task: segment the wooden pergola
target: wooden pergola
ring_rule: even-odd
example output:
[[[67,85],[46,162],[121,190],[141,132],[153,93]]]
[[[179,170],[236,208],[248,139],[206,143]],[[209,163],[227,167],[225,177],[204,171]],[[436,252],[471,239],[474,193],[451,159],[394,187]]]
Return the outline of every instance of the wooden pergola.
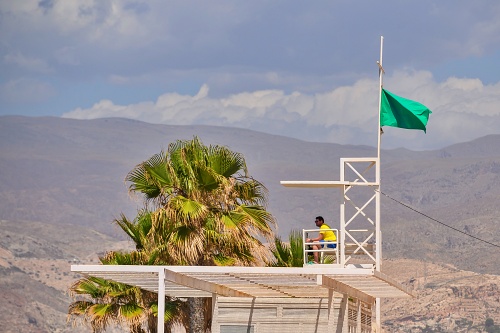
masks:
[[[386,275],[374,269],[359,268],[354,265],[347,267],[335,267],[335,265],[310,265],[306,267],[235,267],[207,266],[143,266],[121,265],[72,265],[71,270],[87,276],[97,277],[138,287],[158,294],[158,333],[165,332],[163,327],[165,304],[165,296],[181,298],[192,297],[213,297],[217,296],[257,298],[332,298],[332,291],[346,295],[368,304],[374,304],[377,298],[409,297],[413,296],[412,292]]]

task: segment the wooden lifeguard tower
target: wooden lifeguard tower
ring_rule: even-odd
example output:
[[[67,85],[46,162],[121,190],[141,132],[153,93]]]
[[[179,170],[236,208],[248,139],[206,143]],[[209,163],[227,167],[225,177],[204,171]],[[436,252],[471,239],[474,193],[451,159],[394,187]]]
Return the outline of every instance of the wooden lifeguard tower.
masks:
[[[71,270],[87,276],[94,276],[139,287],[158,294],[158,333],[164,333],[165,296],[181,298],[196,297],[207,297],[212,299],[212,333],[258,333],[291,330],[303,333],[314,332],[357,333],[380,332],[380,300],[384,298],[413,296],[411,291],[381,272],[382,256],[380,221],[380,133],[378,133],[378,157],[340,158],[340,178],[336,181],[281,181],[282,186],[304,188],[338,188],[340,193],[340,226],[338,232],[337,248],[333,251],[329,248],[320,251],[335,258],[332,263],[291,267],[231,267],[209,266],[136,266],[114,265],[72,265]],[[380,83],[382,87],[382,42],[381,38],[380,71]],[[311,251],[304,247],[305,257]]]

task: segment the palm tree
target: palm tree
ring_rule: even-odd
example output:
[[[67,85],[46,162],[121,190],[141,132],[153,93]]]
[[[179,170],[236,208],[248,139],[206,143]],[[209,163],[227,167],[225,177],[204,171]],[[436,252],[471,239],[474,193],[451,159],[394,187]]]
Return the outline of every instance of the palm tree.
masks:
[[[77,281],[70,287],[70,293],[76,300],[70,305],[68,313],[74,324],[80,319],[89,323],[94,333],[104,332],[111,323],[127,325],[131,333],[157,333],[157,294],[124,284],[118,283],[95,277],[87,277]],[[180,300],[168,298],[165,307],[165,331],[170,332],[175,324],[187,325],[186,311],[186,303]]]
[[[104,264],[182,265],[250,265],[263,261],[268,251],[258,238],[272,239],[274,219],[265,209],[267,190],[262,184],[249,176],[243,155],[220,146],[206,146],[197,137],[189,141],[177,141],[169,145],[167,152],[161,152],[135,167],[125,178],[130,184],[130,193],[144,196],[144,208],[132,222],[122,215],[115,222],[135,244],[136,251],[126,252],[109,252],[99,260]],[[77,281],[70,289],[74,296],[86,296],[84,300],[77,300],[70,306],[69,317],[82,318],[90,323],[96,333],[102,331],[111,321],[128,324],[131,332],[156,332],[154,319],[157,294],[152,295],[133,287],[92,278]],[[210,331],[210,300],[190,298],[187,303],[174,299],[167,299],[165,319],[167,329],[174,323],[181,323],[192,332]]]
[[[257,237],[263,236],[268,238],[272,236],[271,226],[274,222],[273,216],[264,209],[267,191],[264,186],[253,178],[248,177],[245,161],[242,155],[231,151],[225,147],[217,146],[205,147],[197,137],[190,141],[178,141],[170,145],[167,153],[163,152],[138,165],[127,175],[126,180],[130,182],[130,192],[143,194],[147,205],[153,204],[154,210],[152,217],[154,242],[158,244],[165,244],[164,260],[172,263],[190,265],[251,264],[265,255],[265,248]]]
[[[287,243],[283,242],[279,236],[275,237],[274,242],[270,247],[270,250],[273,256],[271,260],[266,260],[266,265],[274,267],[302,267],[304,262],[303,259],[304,252],[303,251],[303,243],[302,232],[298,230],[292,230],[289,235],[289,242]]]
[[[89,323],[94,333],[102,332],[112,323],[127,325],[131,333],[157,332],[157,298],[158,294],[143,290],[139,288],[94,277],[87,277],[77,281],[68,289],[75,300],[70,306],[68,313],[70,319],[76,324],[78,319]],[[136,250],[129,252],[112,251],[99,258],[103,265],[142,265],[163,264],[156,259],[155,251],[147,237],[151,229],[151,214],[146,210],[140,210],[134,221],[130,221],[122,214],[120,218],[114,221],[130,238],[135,244]],[[167,297],[165,305],[165,331],[169,333],[174,325],[179,324],[186,326],[188,322],[187,314],[187,306],[184,301]]]
[[[264,260],[267,250],[258,238],[272,238],[274,219],[265,209],[267,189],[262,184],[249,176],[243,155],[221,146],[206,146],[197,138],[187,141],[177,141],[169,145],[167,152],[161,152],[135,167],[126,177],[126,181],[130,182],[129,192],[142,195],[145,201],[145,206],[150,208],[152,225],[149,235],[149,242],[154,245],[157,260],[165,263],[181,265],[251,265]],[[210,326],[207,319],[203,325],[197,319],[190,323],[190,332],[200,332]],[[200,312],[191,314],[190,318],[201,318],[200,300],[191,300],[191,312],[195,307]]]
[[[128,323],[131,332],[138,333],[143,333],[140,323],[145,310],[138,304],[137,299],[140,289],[94,277],[88,277],[77,281],[70,288],[72,296],[85,295],[85,299],[78,299],[70,305],[68,313],[73,319],[80,318],[89,323],[95,333],[103,332],[111,322]]]
[[[288,243],[282,241],[280,237],[276,236],[273,243],[269,247],[272,257],[267,259],[266,260],[266,265],[273,267],[302,267],[304,263],[304,257],[303,240],[302,231],[296,230],[291,230]],[[324,259],[324,264],[331,264],[335,262],[335,255],[326,255]]]

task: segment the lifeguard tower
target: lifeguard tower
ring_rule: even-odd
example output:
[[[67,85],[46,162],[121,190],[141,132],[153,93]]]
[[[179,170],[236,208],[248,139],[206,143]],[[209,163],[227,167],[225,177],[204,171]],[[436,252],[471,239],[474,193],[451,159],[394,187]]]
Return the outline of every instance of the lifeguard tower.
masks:
[[[139,287],[158,294],[158,333],[164,333],[165,296],[181,298],[196,297],[207,297],[212,299],[212,333],[253,333],[293,331],[298,332],[359,333],[380,332],[380,302],[381,298],[412,297],[411,291],[381,272],[382,254],[380,223],[380,132],[377,157],[340,159],[340,176],[338,181],[281,181],[282,186],[302,188],[335,188],[339,190],[340,208],[340,223],[336,250],[326,248],[318,251],[326,259],[320,264],[308,265],[305,259],[304,267],[247,267],[193,266],[133,266],[111,265],[72,265],[71,270],[87,276],[94,276]],[[382,84],[382,50],[381,46],[380,79]],[[304,258],[312,252],[304,245]]]

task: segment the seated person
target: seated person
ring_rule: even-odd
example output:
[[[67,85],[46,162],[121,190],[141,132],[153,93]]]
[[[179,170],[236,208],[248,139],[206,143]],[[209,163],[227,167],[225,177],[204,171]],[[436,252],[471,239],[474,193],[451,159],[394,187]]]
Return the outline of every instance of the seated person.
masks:
[[[336,237],[335,233],[331,230],[323,230],[326,229],[331,229],[324,221],[323,216],[317,216],[315,220],[315,225],[320,228],[319,234],[317,238],[307,238],[306,243],[314,242],[319,244],[312,244],[311,246],[313,250],[318,250],[324,247],[324,244],[320,244],[326,241],[331,242],[336,242]],[[318,252],[313,252],[314,258],[314,263],[319,263]],[[336,244],[327,244],[327,248],[332,248],[332,249],[336,248]]]

